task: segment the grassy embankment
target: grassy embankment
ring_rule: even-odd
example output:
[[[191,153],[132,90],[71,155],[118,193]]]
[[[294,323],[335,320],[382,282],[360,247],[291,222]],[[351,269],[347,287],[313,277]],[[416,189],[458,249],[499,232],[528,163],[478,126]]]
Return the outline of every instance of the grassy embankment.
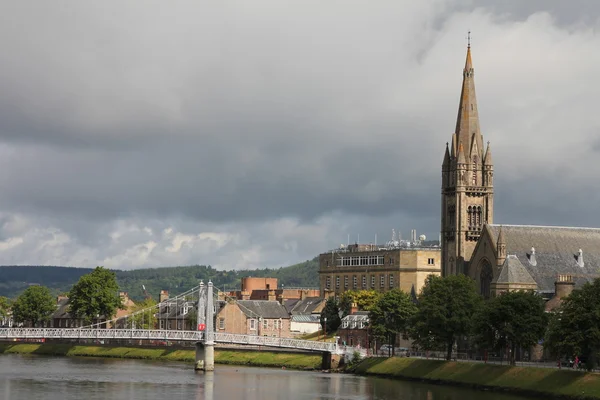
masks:
[[[195,351],[191,349],[159,348],[125,347],[97,346],[61,344],[39,344],[35,343],[17,344],[0,343],[0,353],[11,354],[30,354],[64,356],[78,356],[141,359],[193,362],[195,361]],[[284,352],[249,351],[239,350],[217,350],[215,352],[215,362],[219,364],[228,364],[270,367],[283,367],[295,369],[319,369],[321,365],[321,354],[304,354]]]
[[[475,363],[453,362],[406,358],[370,358],[364,360],[354,368],[354,372],[358,374],[424,381],[504,391],[512,391],[520,393],[542,395],[546,397],[581,398],[600,399],[600,373],[587,373],[565,369],[561,369],[525,367],[515,367]]]

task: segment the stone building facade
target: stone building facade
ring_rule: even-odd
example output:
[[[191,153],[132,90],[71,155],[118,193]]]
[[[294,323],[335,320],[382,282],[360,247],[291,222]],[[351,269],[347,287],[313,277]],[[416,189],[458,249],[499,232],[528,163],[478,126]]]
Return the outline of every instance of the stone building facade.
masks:
[[[566,292],[563,287],[570,290],[600,276],[600,229],[593,228],[495,224],[493,220],[494,191],[493,180],[494,169],[489,141],[484,153],[474,83],[474,73],[469,45],[463,72],[463,81],[456,127],[450,147],[447,144],[442,166],[441,238],[442,275],[449,275],[463,273],[473,278],[480,294],[487,299],[506,291],[519,290],[533,290],[549,299],[549,305],[558,303]]]
[[[493,222],[493,203],[494,197],[492,156],[489,141],[484,152],[484,142],[480,127],[474,80],[474,71],[471,58],[470,45],[467,50],[466,62],[463,71],[463,80],[458,113],[455,131],[452,136],[450,147],[447,142],[442,167],[441,214],[442,275],[466,273],[466,266],[471,256],[484,225]]]
[[[383,292],[393,289],[400,289],[407,293],[418,294],[430,274],[439,276],[441,272],[439,247],[398,247],[382,248],[372,245],[364,245],[355,244],[319,255],[319,261],[320,297],[338,296],[349,290],[366,290],[371,289]]]
[[[494,296],[504,291],[519,290],[534,290],[549,299],[555,296],[563,297],[565,292],[555,293],[557,287],[568,287],[579,286],[600,276],[600,228],[556,227],[521,225],[501,225],[491,224],[485,226],[471,259],[467,273],[475,280],[479,292],[486,298]]]
[[[309,297],[314,297],[319,296],[319,290],[314,288],[290,288],[278,287],[278,278],[252,277],[243,277],[241,280],[241,286],[240,290],[229,291],[225,292],[219,292],[220,299],[235,298],[239,300],[266,300],[283,302],[290,299],[303,299]]]
[[[287,338],[292,336],[290,329],[290,316],[284,306],[277,301],[255,300],[231,300],[226,302],[216,315],[216,321],[215,328],[216,332],[250,335],[277,337]]]

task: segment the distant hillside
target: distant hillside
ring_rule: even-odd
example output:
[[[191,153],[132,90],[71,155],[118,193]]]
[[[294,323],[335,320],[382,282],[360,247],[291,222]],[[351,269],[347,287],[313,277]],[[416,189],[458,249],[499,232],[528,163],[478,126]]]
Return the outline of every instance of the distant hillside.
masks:
[[[93,269],[83,268],[77,268],[53,266],[0,266],[0,296],[5,296],[10,298],[14,298],[28,287],[32,285],[39,284],[49,287],[54,295],[63,292],[68,291],[73,284],[76,283],[81,276],[91,272]]]
[[[172,294],[180,293],[194,287],[202,280],[206,283],[209,279],[221,290],[234,290],[240,288],[240,279],[247,276],[262,277],[274,277],[279,279],[279,284],[288,287],[318,287],[318,258],[283,268],[271,269],[240,270],[236,271],[217,270],[209,266],[198,265],[194,266],[153,268],[126,271],[116,270],[117,278],[121,290],[128,292],[130,297],[137,301],[145,296],[141,287],[144,285],[148,293],[157,300],[160,290],[167,290]],[[67,292],[71,287],[83,275],[89,273],[93,269],[46,266],[0,266],[0,296],[15,298],[30,285],[39,284],[49,287],[53,294]]]

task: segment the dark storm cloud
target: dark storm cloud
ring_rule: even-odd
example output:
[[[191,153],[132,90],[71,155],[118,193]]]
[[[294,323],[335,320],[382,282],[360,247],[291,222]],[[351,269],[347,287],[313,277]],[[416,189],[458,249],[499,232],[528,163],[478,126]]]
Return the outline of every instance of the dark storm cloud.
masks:
[[[412,228],[437,239],[439,229],[440,169],[445,142],[449,141],[455,124],[467,29],[473,30],[473,53],[483,134],[492,143],[496,168],[496,222],[600,225],[600,219],[570,219],[566,202],[594,213],[600,191],[591,188],[585,196],[572,196],[599,172],[589,147],[600,125],[593,101],[598,93],[595,77],[600,61],[594,50],[598,44],[595,2],[536,1],[439,1],[425,2],[301,2],[285,5],[275,1],[212,4],[145,2],[91,4],[60,2],[44,5],[25,2],[6,3],[0,18],[0,195],[0,248],[6,262],[120,267],[204,263],[233,268],[282,265],[307,258],[346,241],[349,235],[388,240],[392,229],[401,229],[406,237]]]

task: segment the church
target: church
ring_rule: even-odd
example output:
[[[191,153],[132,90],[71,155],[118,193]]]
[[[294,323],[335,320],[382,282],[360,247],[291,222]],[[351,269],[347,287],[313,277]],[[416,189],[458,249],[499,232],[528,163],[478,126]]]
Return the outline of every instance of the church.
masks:
[[[592,228],[519,225],[503,225],[494,222],[494,168],[490,143],[485,144],[480,127],[470,43],[467,52],[455,132],[446,147],[442,165],[441,218],[441,267],[443,276],[465,274],[473,278],[481,295],[488,299],[504,291],[519,290],[534,290],[550,300],[547,305],[556,305],[558,300],[586,282],[600,277],[600,229]]]

